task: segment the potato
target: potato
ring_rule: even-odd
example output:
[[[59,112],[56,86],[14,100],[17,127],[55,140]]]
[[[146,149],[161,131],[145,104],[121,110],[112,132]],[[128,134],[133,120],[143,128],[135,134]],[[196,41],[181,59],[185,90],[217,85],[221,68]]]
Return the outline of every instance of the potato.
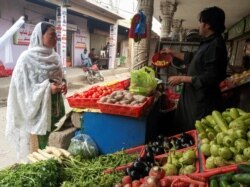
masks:
[[[107,102],[108,99],[109,98],[105,96],[103,97],[98,101],[105,103],[103,102]]]
[[[122,100],[124,96],[121,94],[118,95],[118,94],[113,98],[117,100],[115,101],[119,101]]]
[[[140,103],[144,103],[147,99],[147,97],[140,95],[135,95],[134,98]]]
[[[130,105],[137,105],[138,103],[139,102],[135,100],[131,102]]]
[[[124,98],[125,99],[129,101],[130,102],[134,101],[134,98],[132,94],[129,93],[125,95]]]
[[[123,100],[119,102],[120,104],[125,105],[129,104],[130,102],[127,100]]]

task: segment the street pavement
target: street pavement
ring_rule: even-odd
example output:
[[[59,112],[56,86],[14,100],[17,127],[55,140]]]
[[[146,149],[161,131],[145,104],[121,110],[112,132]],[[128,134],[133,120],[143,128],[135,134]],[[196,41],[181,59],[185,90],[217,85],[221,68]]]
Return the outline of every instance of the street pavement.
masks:
[[[5,137],[6,115],[6,97],[0,97],[0,169],[2,169],[8,166],[12,165],[17,162],[16,155],[16,151],[12,148],[11,148],[9,143],[8,142]],[[66,111],[68,113],[71,109],[68,104],[66,98],[76,92],[78,92],[86,90],[92,86],[94,86],[93,85],[89,85],[85,79],[81,76],[77,76],[75,72],[80,70],[71,70],[70,74],[73,76],[69,77],[68,88],[68,92],[66,96],[65,95],[64,100]],[[108,71],[103,71],[102,73],[104,76],[105,81],[103,82],[99,82],[95,84],[94,85],[101,85],[105,83],[110,82],[117,80],[122,80],[126,79],[130,77],[130,73],[128,69],[122,69],[124,70]]]

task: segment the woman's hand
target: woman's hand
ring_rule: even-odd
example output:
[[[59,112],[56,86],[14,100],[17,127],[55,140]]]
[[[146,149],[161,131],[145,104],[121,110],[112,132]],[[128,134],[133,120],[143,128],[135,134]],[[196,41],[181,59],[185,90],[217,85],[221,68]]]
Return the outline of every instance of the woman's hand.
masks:
[[[66,83],[63,82],[61,85],[61,94],[62,92],[65,96],[67,93],[67,87]]]

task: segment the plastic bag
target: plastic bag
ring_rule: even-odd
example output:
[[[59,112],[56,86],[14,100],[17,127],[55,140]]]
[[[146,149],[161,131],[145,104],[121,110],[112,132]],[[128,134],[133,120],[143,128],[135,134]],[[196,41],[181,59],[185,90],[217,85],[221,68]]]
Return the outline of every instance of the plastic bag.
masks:
[[[157,81],[155,78],[155,73],[153,69],[148,67],[144,67],[138,70],[132,70],[131,73],[131,81],[129,91],[135,94],[144,95],[146,96],[151,94],[155,89],[157,86]]]
[[[98,148],[95,142],[93,141],[91,137],[85,134],[79,134],[77,135],[71,139],[71,142],[69,146],[68,151],[73,155],[79,155],[84,158],[92,158],[98,156],[99,153]]]

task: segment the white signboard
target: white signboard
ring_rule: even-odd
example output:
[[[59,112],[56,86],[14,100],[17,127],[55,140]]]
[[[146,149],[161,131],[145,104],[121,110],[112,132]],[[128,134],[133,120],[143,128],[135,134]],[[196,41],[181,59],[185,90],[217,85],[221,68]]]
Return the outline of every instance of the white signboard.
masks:
[[[29,24],[25,23],[15,34],[13,38],[13,40],[14,44],[19,45],[29,45],[30,41],[30,37],[32,33],[32,32],[34,29],[35,25],[31,24]]]
[[[61,59],[63,67],[66,67],[67,65],[67,8],[65,7],[61,7],[61,53],[60,51]]]
[[[66,57],[67,51],[67,8],[65,7],[60,7],[60,11],[58,8],[57,10],[56,25],[57,39],[58,37],[57,44],[57,51],[59,54],[61,58],[61,62],[64,68],[65,67],[67,66],[67,55]]]

